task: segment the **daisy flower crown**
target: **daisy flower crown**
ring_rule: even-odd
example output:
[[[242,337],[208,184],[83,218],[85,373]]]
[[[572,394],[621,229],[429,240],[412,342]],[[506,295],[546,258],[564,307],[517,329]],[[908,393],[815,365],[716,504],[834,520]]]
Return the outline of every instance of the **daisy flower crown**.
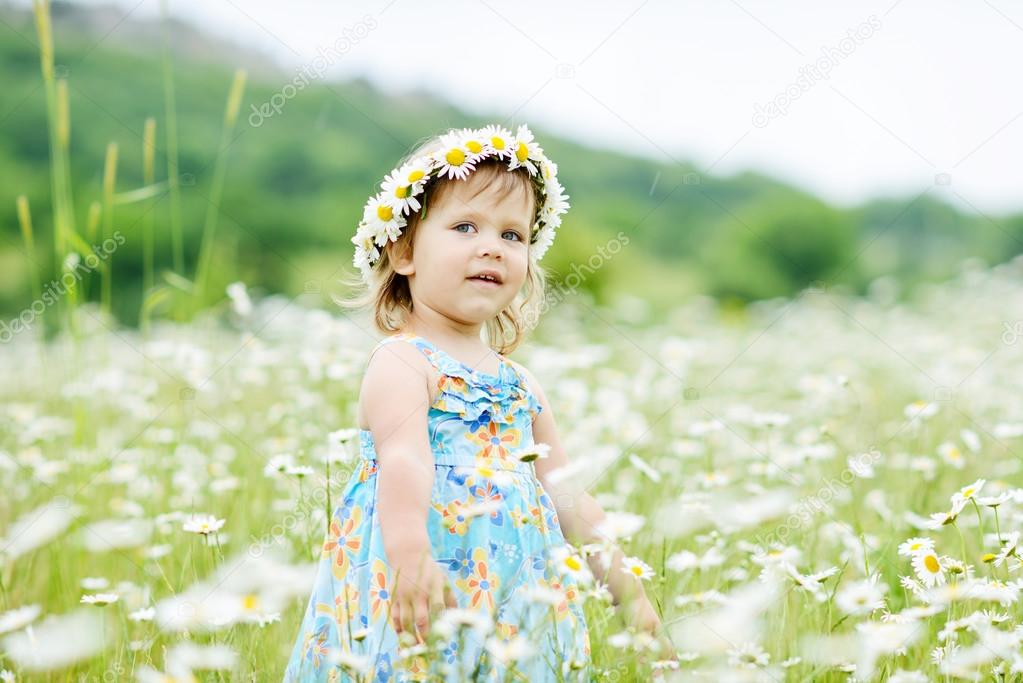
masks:
[[[368,283],[374,266],[380,259],[382,248],[389,242],[397,241],[412,213],[423,208],[419,200],[433,178],[466,179],[483,159],[494,158],[507,162],[509,172],[523,166],[528,170],[537,199],[535,216],[530,235],[530,257],[538,261],[551,245],[562,216],[569,208],[568,198],[557,178],[557,165],[547,157],[526,125],[520,125],[515,134],[498,125],[490,125],[483,128],[454,130],[440,136],[438,148],[415,157],[390,172],[381,184],[381,190],[367,201],[356,234],[351,240],[355,246],[353,265],[361,271],[363,280]]]

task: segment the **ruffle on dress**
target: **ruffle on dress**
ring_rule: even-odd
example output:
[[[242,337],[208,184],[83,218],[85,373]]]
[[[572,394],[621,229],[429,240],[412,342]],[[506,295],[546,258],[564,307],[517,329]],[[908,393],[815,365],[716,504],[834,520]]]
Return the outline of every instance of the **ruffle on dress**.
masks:
[[[432,407],[459,415],[464,422],[473,423],[491,421],[506,424],[514,423],[517,411],[527,411],[533,419],[542,412],[542,404],[528,388],[526,380],[510,361],[502,357],[498,375],[475,371],[428,343],[423,352],[440,373],[438,384],[439,394]]]

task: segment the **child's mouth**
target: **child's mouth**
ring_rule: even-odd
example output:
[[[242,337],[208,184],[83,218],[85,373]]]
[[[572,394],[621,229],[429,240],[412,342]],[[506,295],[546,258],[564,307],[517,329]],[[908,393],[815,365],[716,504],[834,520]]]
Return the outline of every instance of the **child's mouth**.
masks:
[[[499,282],[481,277],[471,277],[466,279],[482,287],[488,289],[498,288],[502,285]]]

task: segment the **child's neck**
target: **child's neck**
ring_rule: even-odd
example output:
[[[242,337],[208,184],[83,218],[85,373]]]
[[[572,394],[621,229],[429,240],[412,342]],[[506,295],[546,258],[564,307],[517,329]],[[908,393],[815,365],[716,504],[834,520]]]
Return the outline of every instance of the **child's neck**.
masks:
[[[419,315],[412,313],[402,331],[424,337],[443,346],[472,350],[486,347],[481,337],[482,324],[460,323],[435,312],[430,315]]]

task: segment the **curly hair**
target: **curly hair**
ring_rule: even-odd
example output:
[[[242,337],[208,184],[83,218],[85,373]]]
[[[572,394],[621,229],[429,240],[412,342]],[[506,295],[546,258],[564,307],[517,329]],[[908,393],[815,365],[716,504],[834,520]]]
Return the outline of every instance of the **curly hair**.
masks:
[[[374,327],[383,335],[400,332],[407,323],[414,306],[407,277],[395,271],[391,261],[393,253],[411,252],[416,231],[431,202],[441,201],[457,181],[442,176],[432,179],[423,192],[420,211],[412,211],[397,241],[382,248],[380,259],[373,267],[368,284],[356,273],[350,273],[341,279],[352,293],[347,297],[333,297],[335,303],[344,308],[361,310],[372,309]],[[536,324],[544,298],[547,272],[531,258],[527,258],[526,282],[513,300],[484,325],[486,342],[496,353],[507,354],[514,350]],[[534,216],[542,201],[527,169],[522,167],[509,171],[505,162],[489,157],[477,164],[472,174],[481,178],[488,188],[495,183],[501,196],[524,190],[530,198]],[[399,162],[398,168],[413,159],[439,149],[441,135],[430,138]],[[533,243],[538,235],[530,235],[529,244]]]

